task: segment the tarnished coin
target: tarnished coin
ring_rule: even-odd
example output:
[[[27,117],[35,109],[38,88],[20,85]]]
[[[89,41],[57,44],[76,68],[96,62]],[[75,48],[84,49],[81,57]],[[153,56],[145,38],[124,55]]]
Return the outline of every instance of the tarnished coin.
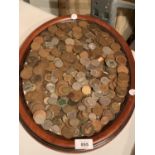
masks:
[[[91,69],[90,73],[93,77],[98,78],[102,76],[102,69],[101,68],[97,68],[95,69]]]
[[[94,127],[90,122],[86,122],[88,123],[83,124],[83,126],[81,126],[82,132],[84,136],[92,136],[94,133],[95,132]]]
[[[77,72],[76,77],[75,75],[75,79],[79,82],[81,82],[85,80],[86,78],[86,74],[83,72]]]
[[[93,121],[94,120],[96,120],[96,114],[94,113],[89,113],[89,119]]]
[[[42,125],[42,127],[46,130],[50,130],[53,124],[51,120],[47,119],[46,119]]]
[[[68,139],[71,139],[73,137],[74,133],[74,128],[65,126],[61,129],[63,130],[61,131],[63,136]]]
[[[106,77],[103,77],[100,79],[102,84],[106,85],[109,84],[110,81],[111,80]]]
[[[111,105],[111,109],[114,113],[118,113],[120,110],[121,103],[119,102],[113,102]]]
[[[82,87],[82,92],[84,95],[88,95],[91,94],[91,87],[88,85],[86,85]]]
[[[79,21],[79,26],[83,28],[87,28],[88,24],[88,22],[84,21]]]
[[[106,59],[106,65],[111,68],[116,68],[117,66],[117,64],[115,60],[110,59]]]
[[[56,37],[53,37],[51,41],[51,44],[53,44],[53,46],[58,45],[59,41],[60,40]]]
[[[128,74],[129,72],[128,68],[126,66],[122,65],[120,65],[119,67],[118,65],[117,72],[120,73],[124,73]]]
[[[81,105],[78,105],[78,109],[79,111],[83,111],[87,109],[86,108],[83,104],[79,104]]]
[[[65,41],[66,44],[69,45],[74,45],[75,43],[74,39],[70,38],[67,38]]]
[[[81,58],[88,58],[89,55],[87,51],[83,51],[79,54]]]
[[[101,117],[103,113],[103,109],[101,105],[97,103],[93,108],[92,111],[94,114],[100,118]]]
[[[39,50],[41,46],[40,43],[36,42],[32,42],[31,47],[32,51],[38,51]]]
[[[54,63],[57,68],[61,68],[63,65],[63,63],[61,59],[59,58],[55,58],[54,61]]]
[[[31,83],[30,81],[26,81],[25,83],[24,81],[23,88],[23,89],[25,93],[30,92],[35,90],[36,88],[35,84]]]
[[[98,132],[102,129],[102,125],[100,120],[93,120],[92,123],[93,126],[95,131]]]
[[[32,74],[32,70],[33,68],[29,66],[24,66],[24,67],[20,74],[21,78],[27,80],[31,78]]]
[[[89,96],[89,97],[84,98],[83,101],[85,105],[89,108],[89,107],[93,108],[91,107],[95,107],[96,103],[97,105],[96,99],[93,98]]]
[[[114,52],[110,47],[106,46],[104,46],[102,50],[103,52],[103,56],[105,56],[109,55],[114,54]]]
[[[80,58],[80,63],[85,66],[88,66],[90,63],[90,59],[88,58]]]
[[[51,25],[53,26],[48,27],[48,31],[55,34],[57,30],[58,29],[56,25]]]
[[[90,50],[94,50],[96,47],[97,46],[93,43],[89,43],[88,46],[88,47]]]
[[[44,41],[42,36],[38,36],[34,38],[33,41],[33,42],[37,42],[38,44],[42,44]]]
[[[53,93],[55,90],[55,84],[51,83],[49,83],[46,85],[46,89],[51,93]]]
[[[43,110],[39,110],[37,111],[33,114],[33,118],[35,122],[35,123],[39,124],[43,124],[46,118],[46,112]]]
[[[110,121],[108,116],[103,116],[101,119],[101,124],[104,126],[105,125]]]
[[[120,47],[121,48],[119,44],[115,42],[114,41],[111,45],[112,50],[116,52],[120,51]]]
[[[92,61],[91,59],[91,63],[90,61],[91,65],[92,65],[96,67],[97,67],[101,64],[100,63],[97,59],[93,59]]]
[[[54,104],[50,105],[51,106],[47,109],[49,110],[55,115],[53,116],[58,116],[60,112],[61,108],[58,104]]]
[[[63,107],[64,106],[68,104],[69,99],[66,97],[61,97],[58,101],[59,105]]]
[[[103,96],[99,99],[99,103],[104,106],[106,106],[110,104],[111,103],[111,99],[105,96]]]
[[[59,126],[58,125],[54,125],[50,128],[50,132],[51,130],[52,132],[58,134],[56,135],[61,135],[61,130]]]
[[[78,127],[80,123],[80,120],[76,118],[73,118],[72,120],[71,118],[69,122],[72,127]]]
[[[80,90],[82,86],[80,82],[74,82],[72,86],[73,89],[76,90]]]
[[[125,65],[127,61],[126,57],[123,55],[118,55],[117,57],[116,55],[116,60],[118,64],[123,65]]]
[[[72,101],[77,102],[81,100],[83,96],[83,94],[80,90],[78,91],[73,90],[68,96]]]
[[[51,73],[46,73],[44,76],[45,81],[50,82],[51,80]]]

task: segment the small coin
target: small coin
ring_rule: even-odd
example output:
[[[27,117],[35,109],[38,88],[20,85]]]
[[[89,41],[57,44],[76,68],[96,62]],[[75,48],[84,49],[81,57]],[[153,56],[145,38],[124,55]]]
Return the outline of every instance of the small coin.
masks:
[[[90,59],[88,58],[80,58],[80,63],[85,66],[88,66],[90,63]]]
[[[94,128],[93,125],[89,122],[86,123],[82,125],[84,126],[81,126],[81,129],[84,136],[88,136],[89,137],[93,135],[95,131],[94,132]]]
[[[82,105],[78,105],[78,110],[81,111],[85,111],[86,109],[86,107],[85,106],[81,104]]]
[[[21,78],[27,80],[31,78],[32,76],[32,67],[28,66],[24,66],[24,67],[20,74]]]
[[[84,21],[79,21],[79,26],[83,28],[87,28],[88,24],[88,22]]]
[[[44,44],[45,48],[49,48],[50,49],[54,48],[54,46],[52,42],[51,41],[48,41],[44,42]]]
[[[88,95],[91,94],[91,87],[88,85],[86,85],[82,87],[82,92],[84,95]]]
[[[101,64],[100,63],[97,59],[93,59],[92,61],[91,59],[91,63],[90,61],[91,65],[92,65],[96,67],[97,67]]]
[[[51,73],[46,73],[44,76],[45,81],[50,82],[51,80]]]
[[[81,82],[85,80],[86,78],[86,74],[83,72],[77,72],[76,77],[75,75],[75,79],[79,82]]]
[[[125,65],[127,61],[126,57],[123,55],[118,55],[117,57],[116,55],[116,60],[118,64],[123,65]]]
[[[114,54],[114,52],[110,47],[106,46],[104,46],[102,50],[103,52],[103,56],[105,56],[109,55]]]
[[[94,113],[89,113],[89,119],[93,121],[94,120],[96,120],[96,114]]]
[[[95,107],[96,103],[97,105],[96,99],[93,98],[89,96],[89,97],[84,98],[83,101],[85,105],[89,108],[90,106],[91,108]]]
[[[57,30],[58,29],[56,25],[51,25],[53,26],[48,27],[48,31],[55,34]]]
[[[33,42],[37,42],[38,44],[42,44],[44,41],[42,36],[38,36],[34,38]]]
[[[102,76],[102,69],[98,68],[94,69],[91,69],[90,73],[93,77],[98,78]]]
[[[30,81],[26,81],[25,83],[24,81],[23,88],[23,89],[25,93],[30,92],[35,90],[36,88],[35,84],[31,83]]]
[[[77,102],[81,100],[83,96],[83,94],[80,90],[78,91],[73,90],[68,96],[73,102]]]
[[[33,114],[33,118],[36,123],[39,124],[43,124],[46,118],[46,112],[43,110],[39,110],[37,111]]]
[[[66,45],[74,45],[75,43],[74,39],[70,38],[67,38],[65,41]]]
[[[51,93],[53,93],[55,90],[55,84],[51,83],[49,83],[46,85],[46,89]]]
[[[81,58],[88,58],[89,55],[87,51],[83,51],[79,54]]]
[[[68,102],[69,99],[66,97],[61,97],[58,101],[59,105],[61,106],[65,106]]]
[[[58,125],[54,125],[50,128],[50,132],[51,131],[57,134],[57,135],[61,135],[61,130],[59,126]]]
[[[52,83],[56,83],[58,80],[58,78],[54,75],[51,76],[51,81]]]
[[[80,123],[80,120],[76,118],[73,118],[72,120],[71,118],[69,122],[72,127],[78,127]]]
[[[36,42],[32,42],[31,47],[32,51],[38,51],[39,50],[41,46],[40,43]]]
[[[53,44],[53,46],[58,45],[59,41],[60,40],[56,37],[53,37],[51,41],[51,44]]]
[[[103,113],[103,109],[101,105],[97,103],[93,108],[92,111],[96,116],[101,117]]]
[[[103,77],[100,79],[102,84],[106,85],[109,84],[110,81],[111,80],[106,77]]]
[[[74,82],[72,86],[73,89],[76,90],[80,90],[82,86],[79,82]]]
[[[42,125],[42,127],[46,130],[50,130],[53,124],[51,120],[47,119],[46,119]]]
[[[55,58],[54,61],[54,63],[57,68],[61,68],[63,65],[63,63],[61,59],[59,58]]]
[[[110,104],[111,103],[111,99],[105,96],[103,96],[99,99],[99,103],[102,105],[106,106]]]
[[[65,126],[61,129],[63,130],[61,131],[63,136],[68,139],[71,139],[73,137],[74,133],[74,128]]]
[[[113,102],[111,105],[111,109],[114,113],[118,113],[120,110],[121,103],[119,102]]]
[[[88,46],[88,47],[90,50],[94,50],[96,47],[97,46],[93,43],[89,43]]]
[[[114,42],[111,44],[111,47],[114,52],[116,52],[120,51],[120,47],[121,48],[119,44]]]
[[[98,132],[102,129],[102,125],[100,120],[93,120],[92,123],[93,126],[95,131]]]
[[[110,68],[116,68],[117,66],[117,64],[115,60],[110,59],[106,59],[106,65]]]
[[[104,115],[101,119],[101,123],[103,126],[107,124],[108,124],[109,120],[110,122],[109,117],[105,116]]]
[[[51,104],[49,108],[48,109],[55,115],[53,116],[58,116],[60,112],[61,108],[58,104]]]
[[[126,66],[122,65],[120,65],[119,67],[118,65],[117,72],[120,73],[124,73],[128,74],[129,72],[128,68]]]

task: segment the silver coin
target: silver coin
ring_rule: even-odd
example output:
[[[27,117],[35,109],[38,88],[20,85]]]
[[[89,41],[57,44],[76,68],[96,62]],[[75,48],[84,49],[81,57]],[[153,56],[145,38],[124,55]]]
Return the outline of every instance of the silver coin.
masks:
[[[81,82],[85,80],[86,78],[86,74],[83,72],[77,72],[76,77],[75,75],[75,79],[79,82]]]
[[[61,130],[59,126],[57,125],[53,125],[50,129],[50,131],[55,133],[59,135],[61,135]]]
[[[91,59],[91,63],[90,61],[91,65],[92,65],[96,67],[97,67],[101,64],[100,63],[97,59],[93,59],[92,61]]]
[[[110,68],[116,68],[117,66],[117,64],[115,60],[109,59],[107,60],[106,61],[106,65]]]
[[[111,103],[111,99],[105,96],[101,96],[103,97],[99,98],[99,103],[105,106],[109,105]]]
[[[59,58],[55,58],[54,61],[54,63],[57,68],[61,68],[63,65],[63,61]]]
[[[53,44],[50,40],[50,42],[45,42],[44,44],[46,48],[50,48],[50,49],[54,48]]]
[[[99,80],[101,80],[101,83],[107,85],[110,81],[111,80],[106,77],[103,77]]]
[[[88,47],[90,50],[94,50],[96,47],[97,46],[93,43],[89,43],[88,46]]]
[[[25,94],[28,92],[34,91],[36,89],[36,85],[30,82],[31,81],[27,81],[23,83],[23,87],[24,93]]]
[[[60,40],[56,37],[53,37],[51,41],[51,44],[53,44],[53,46],[56,45],[58,45],[59,41]]]
[[[75,90],[80,90],[82,86],[81,83],[77,82],[75,82],[72,84],[72,88]]]
[[[55,84],[51,83],[49,83],[46,85],[46,89],[51,93],[55,92]]]
[[[96,116],[97,117],[95,113],[89,113],[89,119],[93,121],[94,120],[96,120]]]
[[[84,100],[84,104],[88,107],[93,107],[97,104],[95,99],[91,97],[86,97]]]
[[[114,52],[110,47],[106,46],[104,48],[103,46],[102,52],[103,50],[103,55],[106,56],[112,54],[114,54]]]
[[[67,38],[65,41],[66,45],[74,45],[75,43],[74,39],[70,38]]]

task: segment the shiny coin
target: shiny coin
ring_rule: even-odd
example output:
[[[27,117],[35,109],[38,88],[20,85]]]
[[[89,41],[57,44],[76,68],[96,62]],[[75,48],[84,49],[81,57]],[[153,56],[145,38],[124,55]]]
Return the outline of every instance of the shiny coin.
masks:
[[[91,87],[88,85],[86,85],[82,87],[82,92],[84,95],[88,95],[91,94]]]
[[[33,118],[36,123],[39,124],[43,124],[46,118],[46,112],[43,110],[39,110],[37,111],[33,114]]]

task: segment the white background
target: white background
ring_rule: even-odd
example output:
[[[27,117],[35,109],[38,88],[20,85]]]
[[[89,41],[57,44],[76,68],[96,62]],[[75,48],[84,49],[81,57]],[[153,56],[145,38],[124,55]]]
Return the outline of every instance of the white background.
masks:
[[[154,155],[155,153],[154,145],[155,131],[155,103],[154,99],[155,93],[154,89],[155,87],[155,38],[155,14],[154,1],[148,0],[146,1],[136,0],[136,155]],[[0,28],[0,46],[1,44],[0,52],[1,56],[0,57],[0,96],[1,100],[0,105],[1,105],[0,118],[0,147],[1,145],[0,154],[3,155],[8,155],[12,154],[15,155],[21,154],[19,152],[19,111],[18,107],[19,85],[18,81],[19,63],[19,58],[18,60],[19,53],[17,52],[19,48],[19,25],[18,21],[19,11],[19,0],[13,1],[1,1],[0,10],[0,17],[1,21]]]

